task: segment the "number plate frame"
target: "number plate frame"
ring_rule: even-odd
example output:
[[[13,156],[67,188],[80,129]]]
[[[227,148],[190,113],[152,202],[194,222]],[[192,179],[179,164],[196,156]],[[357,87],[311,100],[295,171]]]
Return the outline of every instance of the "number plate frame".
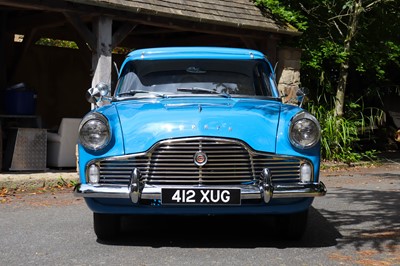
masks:
[[[220,205],[227,206],[236,205],[241,205],[241,189],[239,188],[198,188],[161,188],[161,204],[164,205]]]

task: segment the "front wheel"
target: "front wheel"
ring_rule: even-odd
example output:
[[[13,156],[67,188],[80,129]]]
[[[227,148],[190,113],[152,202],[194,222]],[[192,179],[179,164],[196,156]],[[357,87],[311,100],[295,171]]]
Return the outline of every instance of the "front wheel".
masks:
[[[279,215],[276,217],[276,224],[279,234],[285,238],[285,239],[292,240],[300,240],[304,234],[307,228],[308,216],[308,210],[298,213],[291,214]]]
[[[119,215],[111,214],[93,213],[94,229],[95,234],[96,234],[98,239],[101,240],[110,240],[114,238],[119,234],[120,230],[121,222],[121,218]]]

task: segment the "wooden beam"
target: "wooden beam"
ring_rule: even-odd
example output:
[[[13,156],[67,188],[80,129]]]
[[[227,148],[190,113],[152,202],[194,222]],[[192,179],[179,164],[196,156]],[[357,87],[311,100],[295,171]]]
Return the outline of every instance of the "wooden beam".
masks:
[[[66,18],[57,13],[48,13],[37,11],[32,11],[27,14],[19,14],[19,12],[15,12],[13,17],[9,19],[8,26],[9,31],[14,32],[23,32],[27,28],[51,28],[61,26],[66,23]]]
[[[112,39],[112,48],[114,48],[118,46],[127,36],[132,31],[136,28],[137,24],[125,23],[113,34]]]
[[[254,40],[254,39],[243,37],[241,37],[241,39],[246,46],[246,47],[250,49],[259,50],[259,48],[257,44]]]
[[[70,39],[76,43],[79,49],[78,48],[80,55],[81,53],[81,60],[85,66],[86,69],[91,69],[91,64],[92,52],[88,45],[80,36],[77,32],[72,29],[72,35]],[[70,27],[72,28],[72,24]]]
[[[274,35],[269,38],[263,41],[266,45],[264,43],[263,47],[264,51],[263,51],[267,56],[272,65],[275,66],[278,62],[279,61],[278,54],[278,49],[277,49],[280,38],[277,36]]]
[[[96,37],[89,29],[86,25],[80,18],[78,15],[72,13],[64,12],[64,15],[72,25],[74,27],[89,46],[92,51],[96,49]]]
[[[217,46],[224,46],[245,47],[239,38],[216,35],[205,34],[197,33],[187,33],[187,32],[164,34],[155,34],[151,35],[145,34],[138,34],[135,29],[134,33],[129,35],[121,44],[122,47],[139,48],[159,46],[161,42],[165,46],[196,46],[200,44],[202,45]]]
[[[36,29],[32,28],[30,32],[25,33],[22,44],[22,52],[18,53],[14,58],[13,60],[13,64],[10,75],[13,80],[14,76],[22,63],[24,58],[25,58],[28,51],[32,44],[36,42],[38,38]]]
[[[232,27],[224,25],[191,21],[180,20],[163,17],[158,17],[150,15],[145,16],[142,14],[140,15],[145,18],[139,19],[139,16],[122,16],[118,18],[123,18],[134,23],[138,23],[146,25],[164,28],[181,31],[187,31],[203,33],[210,34],[216,34],[220,35],[240,38],[241,37],[263,39],[268,32],[257,30],[259,29],[248,29],[237,27]]]

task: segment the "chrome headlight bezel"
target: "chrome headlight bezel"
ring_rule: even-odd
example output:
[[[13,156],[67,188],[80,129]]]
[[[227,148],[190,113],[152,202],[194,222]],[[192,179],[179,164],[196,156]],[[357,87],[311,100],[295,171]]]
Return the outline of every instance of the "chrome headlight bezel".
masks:
[[[292,145],[297,148],[302,149],[309,149],[315,146],[320,140],[321,134],[321,130],[320,125],[316,118],[312,115],[304,111],[297,114],[292,118],[289,131],[289,138]]]
[[[112,135],[108,120],[105,116],[99,113],[91,113],[84,117],[80,125],[79,130],[79,140],[83,147],[89,150],[96,151],[100,150],[107,146],[111,139]]]

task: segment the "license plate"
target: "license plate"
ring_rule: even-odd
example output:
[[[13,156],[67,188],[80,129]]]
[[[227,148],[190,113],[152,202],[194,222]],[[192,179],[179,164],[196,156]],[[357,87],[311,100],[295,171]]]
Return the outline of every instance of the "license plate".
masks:
[[[210,189],[194,188],[188,189],[162,188],[162,204],[165,205],[241,205],[241,189],[222,189],[216,188]]]

